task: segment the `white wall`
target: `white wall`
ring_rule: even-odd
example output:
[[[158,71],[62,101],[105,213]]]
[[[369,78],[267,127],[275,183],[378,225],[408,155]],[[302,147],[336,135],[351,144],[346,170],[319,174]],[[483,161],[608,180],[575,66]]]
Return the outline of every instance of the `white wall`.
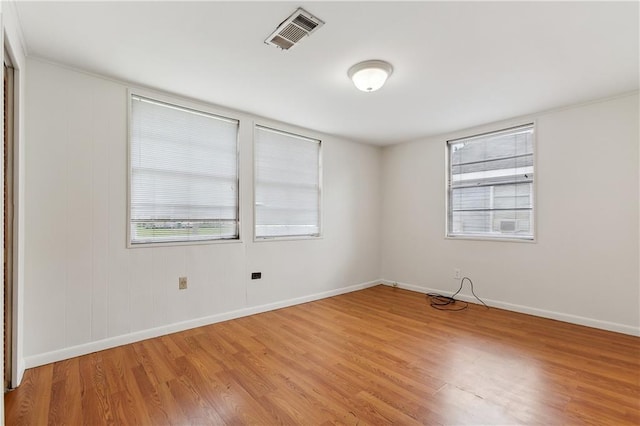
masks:
[[[27,201],[24,351],[28,367],[138,339],[318,297],[352,290],[361,285],[369,285],[380,276],[379,229],[381,149],[262,120],[242,113],[227,112],[240,120],[241,220],[242,242],[151,248],[126,249],[127,179],[127,87],[123,84],[29,58],[26,123],[28,133],[26,191]],[[324,190],[324,238],[315,240],[252,242],[252,126],[254,120],[323,140]],[[178,276],[188,276],[189,290],[178,291]],[[262,280],[249,280],[252,270],[263,272]]]
[[[621,97],[539,114],[483,127],[385,148],[383,152],[382,277],[417,290],[433,289],[450,294],[458,288],[460,280],[452,280],[454,267],[474,281],[476,293],[494,305],[529,313],[639,335],[639,244],[638,233],[639,153],[638,92]],[[536,120],[537,243],[525,243],[445,239],[445,140]]]

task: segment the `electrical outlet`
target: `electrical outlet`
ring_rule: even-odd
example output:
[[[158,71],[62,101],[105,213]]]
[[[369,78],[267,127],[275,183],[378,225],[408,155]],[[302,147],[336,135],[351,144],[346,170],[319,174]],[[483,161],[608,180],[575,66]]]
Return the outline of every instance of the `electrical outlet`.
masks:
[[[261,279],[261,272],[252,272],[251,277],[252,280],[257,279]]]
[[[398,283],[397,282],[393,282],[392,286],[393,288],[397,288],[398,287]]]
[[[453,273],[453,279],[460,279],[461,277],[461,270],[458,268],[454,268]]]
[[[179,277],[179,290],[183,290],[187,289],[187,277]]]

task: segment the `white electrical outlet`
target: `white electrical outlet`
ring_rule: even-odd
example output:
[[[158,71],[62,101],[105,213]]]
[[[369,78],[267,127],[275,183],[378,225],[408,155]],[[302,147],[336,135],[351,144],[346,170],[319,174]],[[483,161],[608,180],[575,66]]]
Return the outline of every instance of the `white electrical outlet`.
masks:
[[[187,289],[187,277],[179,277],[179,289],[182,290]]]
[[[461,277],[461,270],[458,268],[454,268],[453,273],[453,279],[460,279]]]

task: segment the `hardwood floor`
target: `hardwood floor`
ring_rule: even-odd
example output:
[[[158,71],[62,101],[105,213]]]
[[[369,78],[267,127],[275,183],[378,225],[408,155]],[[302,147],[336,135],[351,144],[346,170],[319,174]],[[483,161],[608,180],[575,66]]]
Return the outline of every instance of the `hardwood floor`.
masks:
[[[379,285],[366,290],[156,338],[28,370],[20,387],[5,395],[6,425],[70,424],[74,425],[127,424],[161,425],[220,424],[346,424],[583,424],[640,425],[640,338],[474,305],[461,312],[442,312],[429,307],[425,295]]]

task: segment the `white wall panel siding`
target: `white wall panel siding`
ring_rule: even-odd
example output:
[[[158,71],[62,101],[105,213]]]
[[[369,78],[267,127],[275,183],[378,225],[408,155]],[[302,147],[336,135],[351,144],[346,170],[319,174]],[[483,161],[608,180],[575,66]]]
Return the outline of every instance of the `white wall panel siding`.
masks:
[[[519,306],[526,311],[635,334],[640,334],[638,209],[639,139],[638,92],[623,96],[450,134],[385,148],[383,154],[382,274],[384,278],[420,288],[452,293],[459,287],[459,280],[453,280],[453,269],[458,268],[474,281],[476,294],[504,306]],[[537,239],[535,243],[459,240],[445,239],[445,140],[529,122],[536,121],[536,207]],[[466,287],[463,293],[471,296]]]
[[[332,292],[358,284],[372,282],[379,276],[380,148],[359,144],[265,120],[260,123],[320,138],[323,144],[325,236],[319,240],[253,242],[252,182],[253,178],[253,124],[257,117],[230,111],[230,115],[240,119],[241,241],[209,244],[127,248],[127,87],[123,84],[30,58],[28,62],[27,124],[27,193],[25,335],[25,355],[30,366],[71,353],[77,354],[117,342],[127,341],[177,327],[182,323],[196,323],[203,318],[219,318],[265,305]],[[178,291],[179,276],[188,276],[188,290]],[[262,280],[250,280],[251,271],[262,271]]]
[[[67,124],[66,109],[60,107],[59,99],[63,98],[68,83],[57,69],[49,73],[33,70],[26,75],[29,82],[27,86],[26,124],[30,138],[26,146],[27,168],[39,173],[26,175],[26,189],[27,205],[32,205],[26,212],[26,243],[29,251],[25,261],[25,343],[25,355],[42,351],[66,341],[66,236],[67,221],[65,208],[67,191],[66,170],[66,146]],[[30,101],[37,92],[43,99],[38,102]],[[49,78],[56,79],[61,82],[56,85],[49,84]],[[39,126],[28,126],[35,121],[40,122]],[[30,285],[33,281],[41,284],[37,287]],[[56,328],[46,326],[53,323],[58,324]],[[38,144],[32,143],[35,139],[43,142]],[[54,120],[52,110],[58,114]],[[85,317],[77,321],[87,321]]]
[[[91,339],[100,340],[108,337],[108,293],[110,224],[110,164],[108,160],[112,141],[123,137],[125,130],[118,122],[108,118],[117,110],[119,114],[127,112],[122,104],[121,97],[125,89],[119,90],[107,82],[97,82],[94,91],[90,95],[92,99],[92,108],[91,119],[93,130],[91,141],[91,184],[92,182],[90,209],[92,220],[89,235],[91,239],[91,282],[88,286],[91,290]]]
[[[75,299],[82,300],[90,300],[91,290],[91,250],[91,235],[80,230],[91,228],[91,211],[92,189],[91,184],[92,160],[93,118],[76,122],[76,117],[82,115],[84,109],[93,111],[93,99],[88,81],[68,82],[69,89],[64,95],[68,100],[65,110],[65,125],[67,138],[59,148],[64,157],[65,182],[64,207],[66,211],[65,224],[59,228],[66,234],[63,238],[65,249],[66,277],[65,298],[68,302]],[[84,343],[91,335],[91,303],[67,303],[65,315],[66,340],[70,346]],[[70,210],[69,206],[79,206]]]
[[[136,265],[131,272],[130,302],[133,315],[131,319],[131,332],[139,331],[152,328],[156,326],[154,319],[153,300],[154,292],[153,279],[153,252],[148,250],[135,250],[130,253],[132,264]]]

